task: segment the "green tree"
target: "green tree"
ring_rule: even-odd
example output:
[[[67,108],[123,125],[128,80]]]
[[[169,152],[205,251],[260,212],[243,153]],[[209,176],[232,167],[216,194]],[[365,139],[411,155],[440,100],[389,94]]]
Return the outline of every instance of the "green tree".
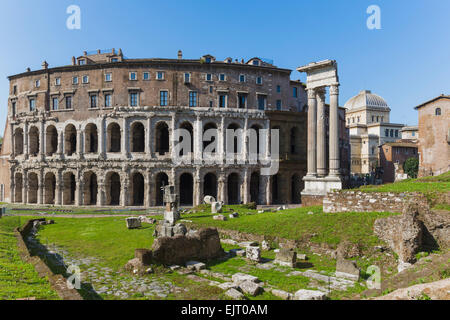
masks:
[[[404,164],[404,172],[407,173],[410,178],[417,178],[418,171],[419,167],[419,162],[418,158],[413,157],[408,159],[407,159]]]

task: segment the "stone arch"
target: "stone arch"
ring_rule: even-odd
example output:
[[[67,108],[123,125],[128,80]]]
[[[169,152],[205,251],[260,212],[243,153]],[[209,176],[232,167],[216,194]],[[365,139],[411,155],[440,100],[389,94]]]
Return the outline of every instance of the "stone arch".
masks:
[[[98,132],[97,127],[94,123],[90,123],[86,125],[85,130],[85,152],[88,153],[98,153]]]
[[[45,174],[44,181],[44,203],[47,204],[55,204],[56,186],[56,178],[54,173],[53,172],[49,172]]]
[[[63,205],[73,205],[75,204],[75,200],[76,184],[77,184],[75,175],[73,172],[69,171],[70,172],[65,172],[63,175]]]
[[[130,133],[131,131],[130,142],[131,148],[131,152],[138,152],[142,153],[145,152],[145,128],[144,126],[141,122],[137,121],[132,123]]]
[[[156,195],[156,200],[155,202],[156,206],[162,206],[164,205],[163,196],[163,191],[161,190],[162,186],[165,186],[169,184],[169,180],[168,175],[164,172],[159,172],[156,176],[155,182],[156,188],[155,197]]]
[[[29,131],[29,138],[28,142],[29,146],[29,154],[32,156],[37,156],[39,152],[40,148],[39,135],[39,130],[37,127],[33,126],[32,126]]]
[[[250,143],[248,150],[249,154],[252,151],[256,151],[257,157],[257,159],[260,158],[261,147],[260,146],[260,131],[262,128],[263,127],[258,124],[254,124],[250,127],[256,132],[256,150],[252,150],[252,144],[251,146],[252,141],[250,139],[249,141],[249,145]]]
[[[46,154],[47,156],[51,156],[57,152],[58,146],[58,133],[56,127],[53,125],[49,125],[46,129]]]
[[[227,184],[228,204],[240,204],[240,178],[239,174],[234,172],[235,173],[231,173],[228,177]]]
[[[291,203],[296,204],[297,204],[301,203],[301,199],[302,183],[301,179],[299,174],[293,174],[291,178]]]
[[[218,130],[217,124],[216,124],[213,122],[207,122],[203,127],[203,134],[202,139],[205,134],[206,131],[212,129]],[[212,137],[210,141],[203,141],[203,149],[201,150],[205,150],[206,147],[210,144],[214,142],[214,140],[218,145],[218,141],[215,141],[218,137],[218,134],[216,130],[216,135]],[[215,149],[213,153],[213,154],[217,152],[218,150]]]
[[[243,139],[242,135],[240,139],[239,139],[236,133],[237,132],[234,132],[233,141],[233,151],[236,155],[237,154],[242,152],[243,144]],[[233,122],[227,126],[227,130],[236,130],[241,129],[241,126],[237,123]],[[225,132],[225,136],[227,140],[227,135]],[[226,141],[226,146],[228,145],[228,141]],[[240,149],[239,146],[239,141],[240,143]]]
[[[72,124],[68,124],[65,128],[64,134],[65,140],[64,138],[65,144],[65,154],[69,156],[70,156],[77,152],[76,148],[77,144],[77,131],[74,125]]]
[[[144,205],[145,195],[145,180],[143,175],[139,172],[134,172],[131,176],[131,187],[132,205],[135,206],[142,206]]]
[[[188,131],[190,135],[190,150],[188,150],[188,153],[193,153],[194,151],[194,139],[193,128],[192,124],[188,121],[184,121],[179,127],[180,129],[184,129]],[[180,151],[180,156],[185,156],[188,154],[184,154],[182,149],[182,151]],[[180,142],[182,142],[182,138],[180,136]]]
[[[206,196],[213,196],[217,201],[217,197],[218,191],[217,193],[218,188],[217,177],[215,173],[210,172],[205,175],[203,181],[203,195]]]
[[[38,174],[34,172],[30,172],[28,175],[28,203],[35,204],[39,203],[38,202],[38,193],[39,181]]]
[[[257,204],[261,204],[261,199],[260,194],[261,194],[260,190],[261,186],[261,177],[259,172],[256,171],[251,174],[250,181],[250,202],[253,202]]]
[[[161,154],[159,155],[164,155],[164,154],[169,152],[170,149],[169,128],[166,122],[159,122],[156,127],[155,142],[155,152]]]
[[[23,129],[21,128],[16,128],[14,134],[14,151],[15,155],[20,155],[24,153],[24,145],[23,141],[24,141]]]
[[[83,188],[83,204],[87,206],[93,205],[97,205],[98,189],[98,181],[97,176],[94,172],[90,171],[88,171],[83,174],[84,187]]]
[[[115,122],[113,122],[108,125],[107,130],[107,152],[116,153],[121,152],[121,129],[119,124]]]
[[[188,173],[183,173],[180,177],[179,179],[180,205],[193,205],[194,184],[194,180],[192,174]]]
[[[18,172],[19,173],[16,173],[14,177],[15,179],[15,184],[14,201],[15,203],[19,203],[23,202],[23,197],[22,193],[23,189],[23,177],[22,173]]]
[[[106,204],[112,206],[116,206],[120,205],[121,187],[121,182],[120,175],[116,172],[108,172],[106,176],[106,181],[105,185],[106,189]]]

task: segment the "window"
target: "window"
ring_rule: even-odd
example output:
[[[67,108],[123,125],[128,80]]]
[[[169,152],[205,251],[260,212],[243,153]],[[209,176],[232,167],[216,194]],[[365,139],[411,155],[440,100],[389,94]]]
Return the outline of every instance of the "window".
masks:
[[[227,106],[227,95],[224,93],[220,93],[219,96],[219,108],[226,108]]]
[[[293,87],[293,97],[296,98],[298,97],[298,88],[297,87]]]
[[[355,119],[356,118],[352,117],[352,123],[355,123]]]
[[[258,95],[257,99],[258,103],[258,109],[261,110],[265,110],[266,106],[266,96],[262,95]]]
[[[16,101],[12,102],[12,116],[14,117],[16,114],[16,102],[14,102]]]
[[[185,73],[184,76],[184,83],[190,83],[190,79],[191,77],[190,73]]]
[[[129,76],[129,80],[134,81],[138,80],[137,79],[137,75],[136,72],[130,72]]]
[[[225,81],[226,79],[226,78],[225,74],[221,73],[220,75],[219,73],[219,81]]]
[[[277,93],[281,93],[281,86],[279,85],[278,84],[276,88],[277,92]]]
[[[276,103],[276,108],[277,110],[281,110],[282,106],[282,101],[281,100],[277,100]]]
[[[206,63],[211,63],[211,58],[210,57],[206,57],[205,60]]]
[[[350,123],[350,118],[346,119],[349,121],[347,121],[349,125]]]
[[[112,105],[112,95],[110,94],[105,94],[105,107],[111,107]]]
[[[168,91],[160,91],[160,106],[167,106],[168,102]]]
[[[130,93],[130,106],[134,106],[132,107],[138,106],[138,94],[137,92],[134,92]]]
[[[82,77],[82,83],[86,84],[89,83],[89,77],[86,75]]]
[[[160,71],[158,73],[157,71],[156,78],[158,80],[164,80],[164,72]]]
[[[79,84],[78,83],[78,77],[73,77],[72,83],[75,85]]]
[[[35,99],[30,99],[29,102],[30,111],[35,111],[36,109]]]
[[[40,87],[40,80],[36,80],[35,83],[35,87],[38,88]]]
[[[243,83],[246,82],[246,78],[245,75],[240,75],[239,78],[239,82]]]
[[[377,122],[379,122],[379,116],[377,116],[376,119]]]
[[[16,95],[17,93],[17,85],[14,85],[13,88],[13,95]]]
[[[376,121],[373,119],[376,117],[372,116],[372,122]]]
[[[372,147],[371,150],[372,155],[376,154],[375,153],[375,147]]]
[[[80,61],[79,59],[79,65],[86,65],[86,60],[85,59],[81,59]]]
[[[390,137],[393,137],[394,133],[393,135],[394,131],[392,128],[390,131]]]
[[[413,136],[415,136],[415,132],[413,130],[412,135]]]
[[[111,82],[112,80],[112,73],[106,73],[105,76],[105,81],[107,82]]]
[[[441,114],[441,109],[440,108],[436,108],[435,113],[436,116],[440,116]]]
[[[263,78],[259,76],[259,77],[256,78],[256,84],[261,85],[263,81],[262,79]]]
[[[239,108],[243,109],[247,107],[247,98],[246,94],[240,93],[238,95],[238,108]]]
[[[388,137],[389,135],[389,129],[385,129],[385,137]]]
[[[255,66],[259,66],[259,61],[257,60],[253,60],[252,64]]]
[[[111,62],[117,62],[120,60],[117,58],[113,58],[112,57]]]
[[[357,120],[358,124],[360,121],[360,117],[358,115]]]
[[[66,99],[66,109],[72,109],[72,96],[66,96],[65,101]]]
[[[212,74],[206,74],[206,81],[212,81]]]
[[[213,86],[210,86],[209,88],[209,92],[212,93],[213,93]]]
[[[213,101],[209,101],[209,104],[210,108],[213,108]]]
[[[98,96],[95,94],[94,94],[90,96],[90,108],[97,108],[98,104],[97,105]]]
[[[381,122],[384,122],[384,117],[382,116],[381,118]]]
[[[148,72],[144,72],[143,75],[143,80],[146,81],[150,80],[150,73]]]
[[[57,97],[53,97],[52,100],[52,110],[58,110],[58,102],[59,102]]]
[[[195,91],[190,91],[189,94],[189,107],[197,107],[197,92]]]
[[[399,132],[397,131],[399,130],[395,130],[395,137],[398,137]]]

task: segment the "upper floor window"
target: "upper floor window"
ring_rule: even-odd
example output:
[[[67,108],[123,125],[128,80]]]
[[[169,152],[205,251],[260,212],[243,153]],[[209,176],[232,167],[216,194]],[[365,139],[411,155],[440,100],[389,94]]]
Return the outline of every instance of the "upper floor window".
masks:
[[[167,106],[168,102],[168,91],[160,91],[160,106]]]
[[[258,109],[261,110],[265,110],[266,108],[266,96],[262,95],[258,95],[257,99],[258,105]]]
[[[392,128],[390,131],[390,137],[393,137],[394,135],[394,131]]]
[[[66,104],[66,109],[71,109],[73,108],[72,103],[72,96],[66,96],[65,100]]]
[[[82,83],[85,84],[89,83],[89,76],[86,75],[82,77]]]
[[[276,103],[276,108],[277,110],[281,110],[282,108],[282,100],[277,100]]]
[[[212,81],[212,74],[208,73],[207,75],[206,73],[206,81]]]
[[[30,99],[29,102],[30,111],[35,111],[36,109],[36,103],[35,99]]]
[[[279,85],[278,84],[276,88],[277,92],[277,93],[281,93],[281,86]]]
[[[156,79],[159,80],[164,80],[164,72],[160,71],[158,71],[156,75]]]
[[[399,131],[397,130],[395,130],[395,137],[398,137]]]
[[[225,93],[219,93],[219,108],[226,108],[227,106],[227,94]]]
[[[197,107],[197,92],[195,91],[190,91],[189,94],[189,107]]]
[[[58,110],[58,107],[59,101],[57,97],[53,97],[52,100],[52,110]]]
[[[297,87],[293,87],[293,97],[296,98],[298,97],[298,88]]]
[[[105,94],[105,107],[111,107],[112,105],[112,95],[110,94]]]
[[[184,76],[184,83],[190,83],[191,81],[191,74],[189,73],[185,73]]]
[[[379,116],[377,116],[376,119],[377,122],[379,122]]]
[[[86,64],[86,60],[84,59],[80,59],[79,61],[79,65],[85,65]]]
[[[130,93],[130,106],[134,106],[132,107],[138,106],[138,94],[137,92],[134,92]]]
[[[146,81],[150,80],[150,73],[148,72],[144,72],[143,75],[143,80]]]
[[[246,78],[244,74],[243,76],[242,73],[239,77],[239,82],[243,83],[246,82]]]
[[[256,78],[256,84],[261,85],[263,82],[263,80],[261,76],[260,76]]]
[[[129,75],[129,80],[133,81],[137,80],[137,73],[135,72],[130,72]]]
[[[219,81],[225,81],[226,79],[226,78],[225,74],[221,73],[220,75],[219,73]]]
[[[16,113],[16,103],[14,100],[11,104],[12,108],[12,116],[15,117]]]
[[[97,101],[98,103],[98,96],[95,94],[94,94],[90,96],[90,107],[93,108],[97,108],[98,106]]]
[[[38,88],[40,87],[40,80],[36,80],[35,83],[35,87]]]
[[[413,136],[415,136],[415,132],[413,130],[412,135]]]
[[[360,117],[358,115],[357,120],[358,124],[360,121]]]
[[[440,108],[436,108],[435,110],[435,114],[436,116],[440,116],[441,114],[441,109]]]
[[[57,86],[61,85],[61,78],[57,77],[59,78],[55,78],[55,85]]]
[[[14,85],[13,88],[13,95],[16,95],[17,93],[17,85]]]
[[[385,137],[388,137],[389,135],[389,129],[385,129]]]
[[[257,60],[253,60],[252,64],[255,66],[259,66],[259,61]]]
[[[381,122],[384,122],[384,118],[385,117],[381,116]]]
[[[73,77],[72,82],[74,85],[77,85],[79,81],[78,82],[78,77]]]
[[[372,122],[375,122],[375,116],[372,116]]]
[[[111,82],[112,80],[112,73],[106,73],[105,76],[105,81],[107,82]]]
[[[111,62],[117,62],[120,60],[117,58],[113,58],[112,57]]]
[[[243,93],[239,93],[238,96],[238,108],[242,108],[242,109],[247,107],[247,95]]]

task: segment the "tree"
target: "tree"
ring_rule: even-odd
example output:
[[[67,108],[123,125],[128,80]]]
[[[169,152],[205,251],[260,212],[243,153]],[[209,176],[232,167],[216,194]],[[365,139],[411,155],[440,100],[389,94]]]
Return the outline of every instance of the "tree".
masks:
[[[408,159],[407,159],[404,164],[404,172],[407,173],[410,178],[417,178],[418,171],[419,167],[419,162],[418,158],[413,157]]]

